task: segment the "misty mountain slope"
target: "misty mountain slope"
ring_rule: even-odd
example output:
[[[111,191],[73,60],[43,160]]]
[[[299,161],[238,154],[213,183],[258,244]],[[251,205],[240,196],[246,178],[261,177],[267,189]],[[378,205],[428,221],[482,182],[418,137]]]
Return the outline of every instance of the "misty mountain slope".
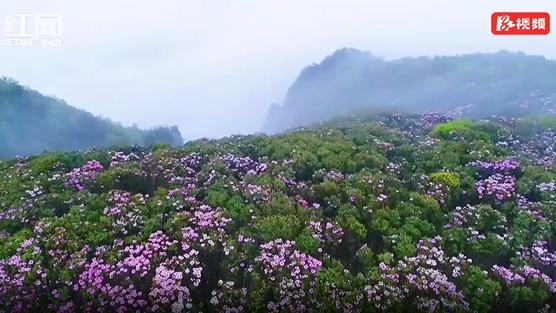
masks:
[[[456,111],[472,117],[481,117],[494,114],[517,116],[531,114],[556,113],[556,62],[537,56],[530,56],[520,53],[501,52],[489,54],[478,54],[455,56],[407,58],[390,61],[386,61],[376,57],[370,53],[353,49],[343,48],[326,58],[319,64],[314,64],[305,68],[290,88],[282,105],[272,104],[262,131],[271,133],[328,119],[341,114],[371,109],[415,112],[434,111],[445,112]]]
[[[38,92],[22,86],[9,78],[1,78],[0,83],[0,157],[34,154],[49,151],[83,149],[116,145],[122,144],[127,145],[133,144],[146,145],[157,143],[164,143],[174,145],[182,144],[183,140],[177,127],[161,127],[150,130],[142,130],[136,127],[124,127],[107,119],[97,117],[90,113],[70,106],[65,101],[51,97],[44,96]]]

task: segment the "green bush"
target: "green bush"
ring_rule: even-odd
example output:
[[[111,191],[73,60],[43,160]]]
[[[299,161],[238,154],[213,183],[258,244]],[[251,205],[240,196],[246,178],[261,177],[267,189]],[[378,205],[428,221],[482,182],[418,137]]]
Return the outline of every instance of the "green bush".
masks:
[[[265,242],[270,241],[276,239],[285,239],[292,240],[296,238],[300,231],[301,226],[301,221],[294,216],[290,215],[274,215],[261,218],[255,224],[255,229],[259,238]]]
[[[471,265],[467,270],[462,278],[463,286],[464,286],[462,291],[469,303],[472,310],[478,312],[489,312],[496,306],[499,301],[499,294],[501,290],[501,285],[487,276],[480,267]]]
[[[458,133],[462,133],[466,131],[470,130],[473,125],[472,121],[468,119],[461,119],[459,120],[455,120],[450,122],[439,124],[433,129],[432,134],[435,138],[436,137],[447,139],[451,133],[455,132]]]
[[[452,188],[458,188],[460,185],[460,181],[458,175],[454,173],[448,172],[438,172],[436,173],[432,173],[430,177],[431,181],[435,183],[439,183],[445,186]]]

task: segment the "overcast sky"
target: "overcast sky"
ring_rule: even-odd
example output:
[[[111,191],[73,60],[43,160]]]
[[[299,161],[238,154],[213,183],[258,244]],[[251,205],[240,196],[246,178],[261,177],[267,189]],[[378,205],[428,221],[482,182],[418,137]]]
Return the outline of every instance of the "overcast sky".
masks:
[[[360,0],[271,0],[239,0],[235,1],[199,0],[144,1],[134,0],[49,0],[0,0],[0,17],[20,13],[61,15],[63,48],[0,47],[0,75],[11,77],[32,88],[65,99],[69,104],[129,125],[136,123],[143,128],[161,124],[178,125],[186,140],[208,135],[212,137],[258,131],[272,102],[281,102],[290,86],[304,66],[318,62],[340,47],[355,47],[389,59],[407,56],[457,54],[477,52],[491,52],[504,49],[542,55],[556,60],[556,29],[549,36],[493,36],[490,32],[490,15],[496,11],[543,11],[556,14],[556,1],[552,0]]]

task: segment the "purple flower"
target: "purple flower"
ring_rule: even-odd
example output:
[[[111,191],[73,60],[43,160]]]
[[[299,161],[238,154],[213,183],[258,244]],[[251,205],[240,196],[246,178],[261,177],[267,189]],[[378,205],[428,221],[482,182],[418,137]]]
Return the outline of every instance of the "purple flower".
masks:
[[[99,161],[92,160],[94,161],[89,161],[83,166],[79,168],[73,169],[70,173],[66,174],[66,181],[65,186],[73,188],[78,191],[81,191],[85,189],[84,183],[85,181],[94,179],[103,168]]]

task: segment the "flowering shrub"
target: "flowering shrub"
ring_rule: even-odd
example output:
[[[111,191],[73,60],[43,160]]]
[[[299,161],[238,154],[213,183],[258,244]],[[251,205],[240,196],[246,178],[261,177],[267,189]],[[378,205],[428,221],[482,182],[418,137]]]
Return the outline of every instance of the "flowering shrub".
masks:
[[[504,173],[509,174],[516,173],[520,170],[521,166],[520,162],[513,160],[506,159],[500,161],[492,162],[480,161],[476,161],[469,164],[470,165],[476,167],[481,170],[488,173]]]
[[[516,183],[514,177],[508,175],[494,174],[485,179],[481,180],[476,183],[476,188],[479,198],[491,198],[499,202],[505,201],[511,199],[515,194],[516,189],[515,185]]]
[[[322,267],[322,262],[319,260],[293,249],[295,242],[285,241],[278,239],[261,245],[261,252],[255,261],[260,263],[264,274],[270,281],[273,286],[276,300],[268,303],[267,308],[269,311],[278,312],[288,311],[295,312],[317,309],[319,304],[313,296],[316,292],[315,287],[315,276]]]
[[[111,192],[108,199],[111,204],[111,206],[105,208],[103,212],[105,215],[113,220],[113,228],[119,232],[126,234],[131,230],[139,229],[145,224],[141,213],[140,206],[145,204],[145,199],[140,193],[133,199],[131,199],[131,194],[127,192],[122,193],[118,192]]]
[[[389,309],[391,305],[397,302],[403,302],[405,297],[415,303],[416,307],[422,310],[430,311],[445,310],[468,309],[468,304],[464,299],[463,295],[448,277],[457,278],[462,275],[463,270],[462,266],[466,266],[472,261],[461,254],[448,260],[443,250],[439,246],[441,238],[436,237],[430,240],[418,242],[416,255],[399,261],[396,267],[391,267],[381,262],[379,268],[382,284],[366,287],[368,301],[374,304],[378,309]]]
[[[94,179],[97,175],[104,167],[97,161],[88,161],[84,166],[75,169],[66,175],[66,186],[71,187],[78,191],[85,189],[84,183],[86,180],[90,180]]]

